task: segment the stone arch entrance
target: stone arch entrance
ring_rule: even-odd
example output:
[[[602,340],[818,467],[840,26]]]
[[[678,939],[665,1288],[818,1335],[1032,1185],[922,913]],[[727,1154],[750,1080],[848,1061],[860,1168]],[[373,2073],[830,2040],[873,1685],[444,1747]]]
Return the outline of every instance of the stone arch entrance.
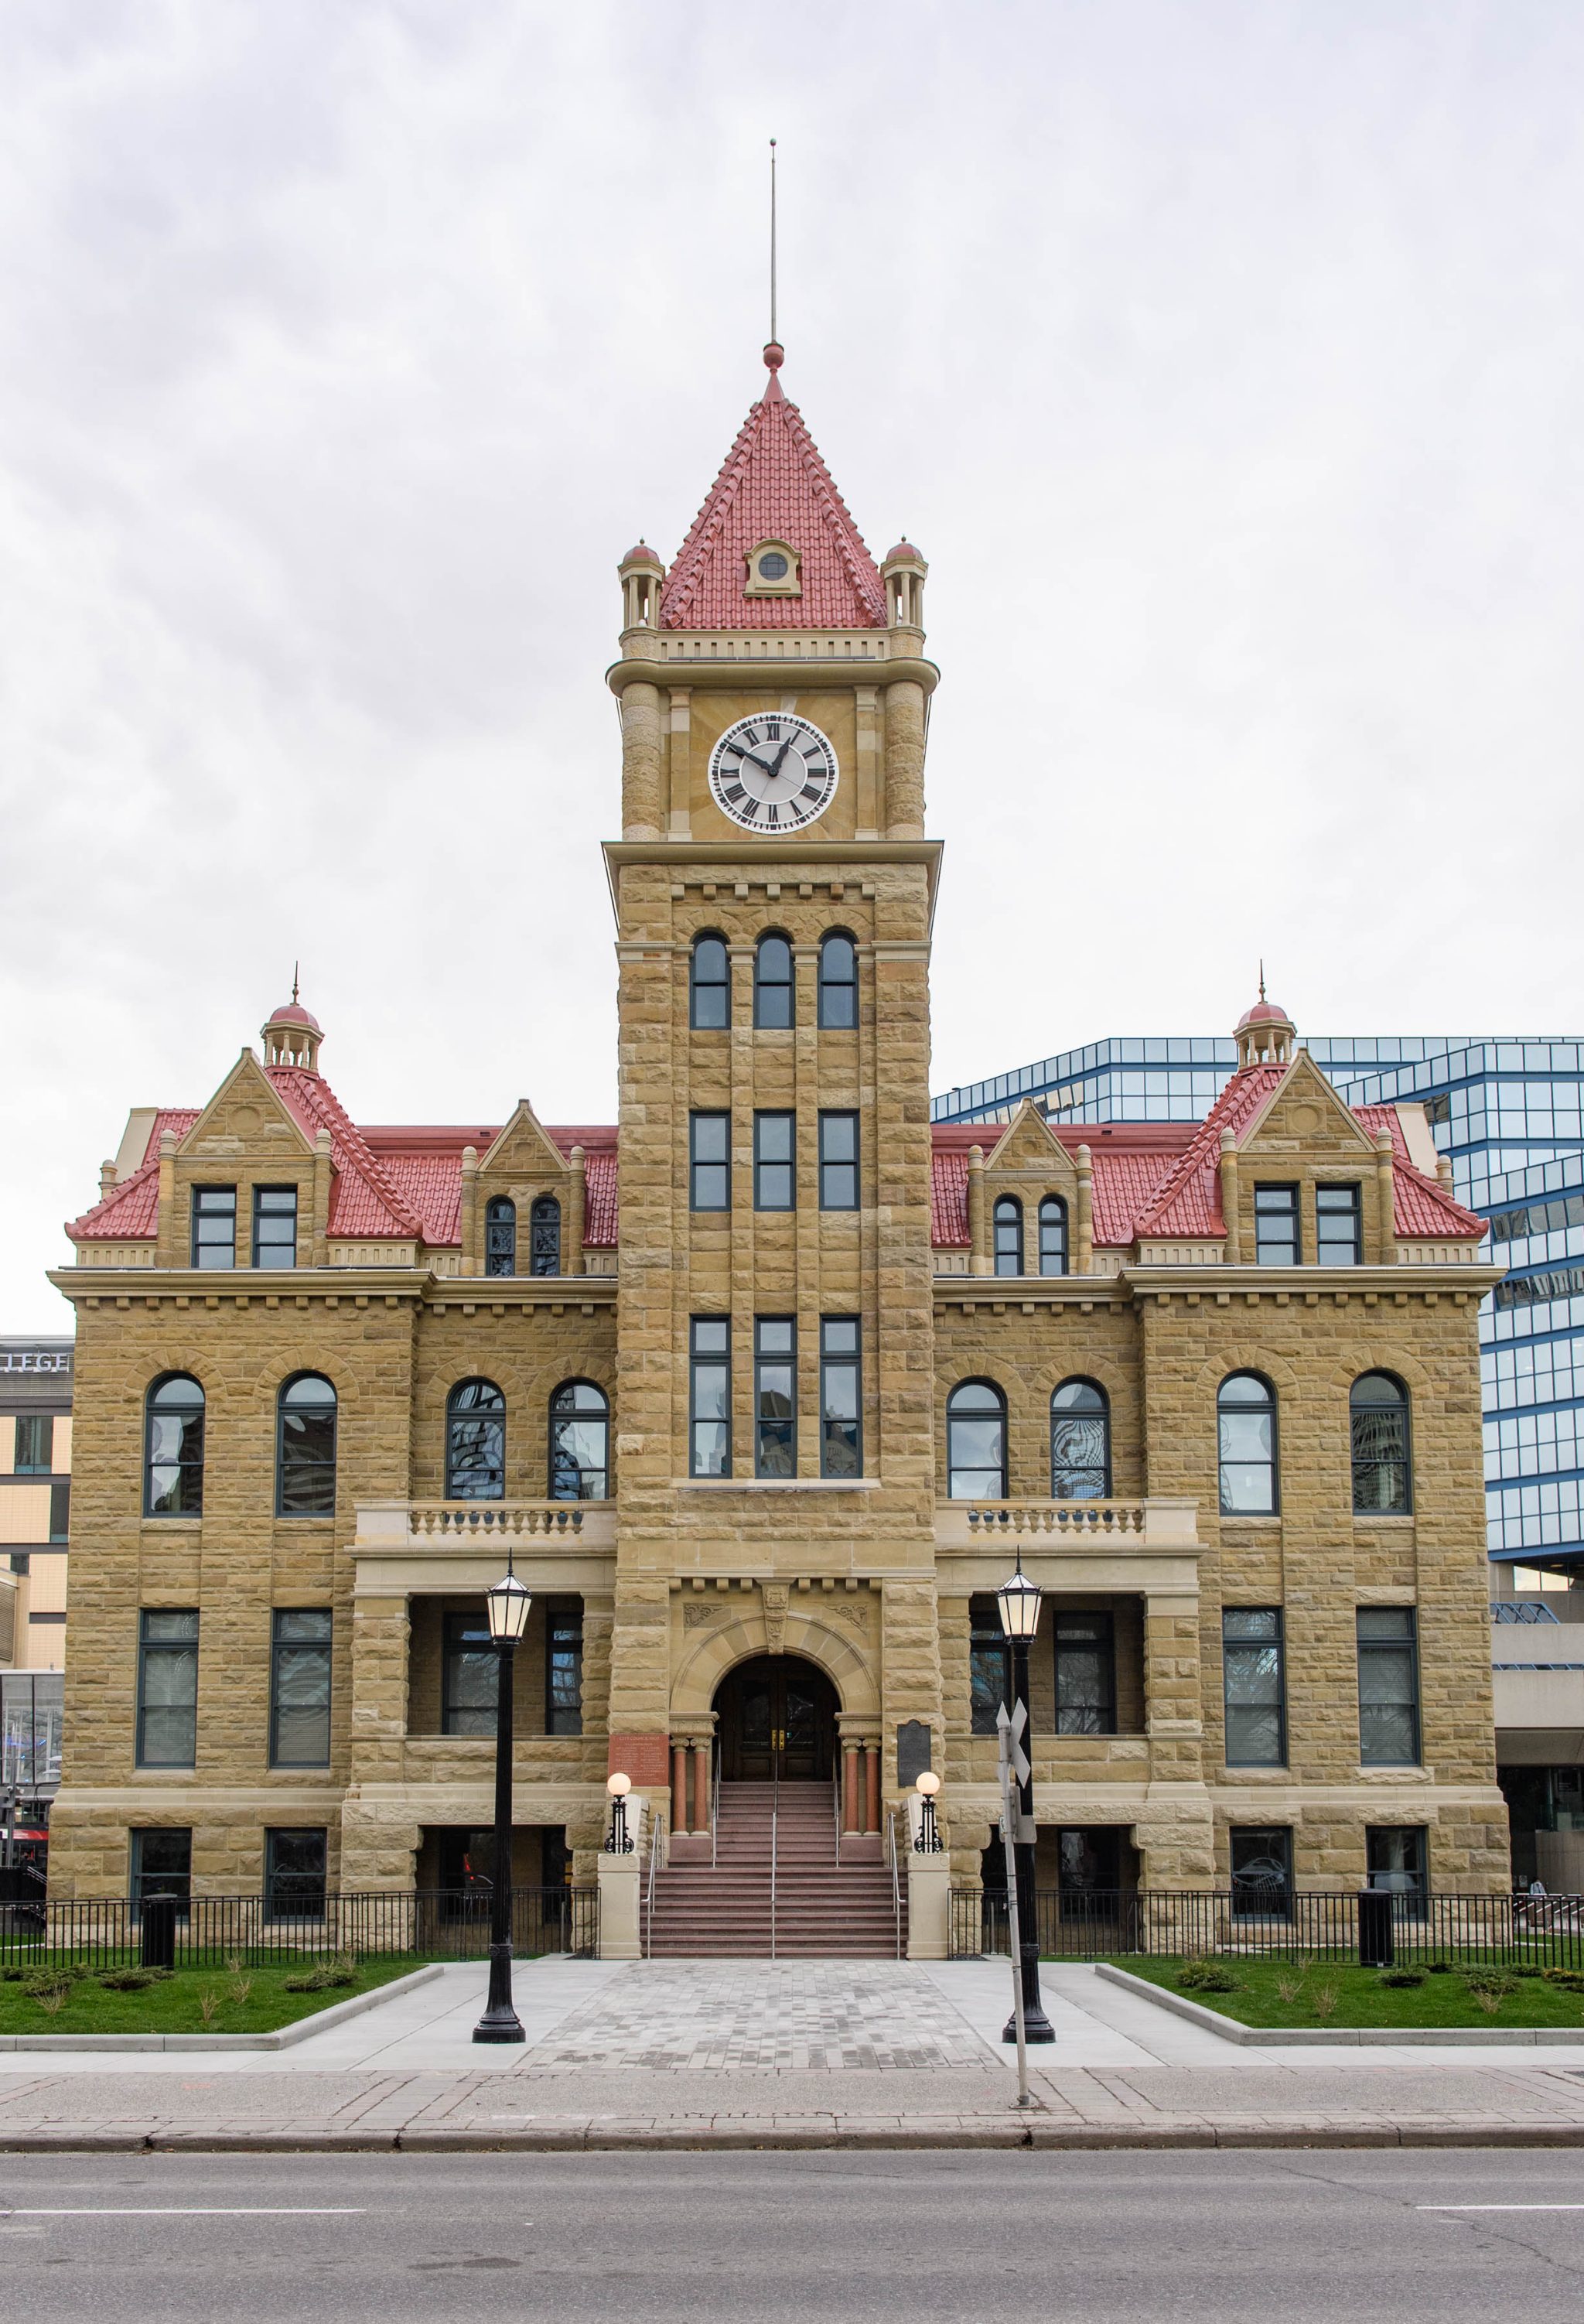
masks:
[[[720,1741],[722,1778],[728,1782],[830,1782],[834,1766],[839,1702],[833,1683],[815,1664],[798,1655],[760,1655],[736,1665],[718,1685],[714,1702]]]

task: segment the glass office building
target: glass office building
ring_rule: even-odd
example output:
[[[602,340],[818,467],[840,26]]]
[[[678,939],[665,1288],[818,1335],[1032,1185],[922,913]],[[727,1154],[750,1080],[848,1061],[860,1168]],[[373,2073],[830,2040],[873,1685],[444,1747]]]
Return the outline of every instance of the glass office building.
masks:
[[[1348,1102],[1422,1104],[1435,1146],[1450,1158],[1458,1197],[1490,1222],[1490,1258],[1511,1271],[1481,1311],[1488,1551],[1531,1589],[1584,1563],[1584,1040],[1475,1038],[1314,1038],[1303,1044]],[[1006,1121],[1026,1096],[1055,1120],[1193,1121],[1203,1118],[1238,1060],[1230,1038],[1107,1039],[948,1093],[932,1103],[936,1121]]]

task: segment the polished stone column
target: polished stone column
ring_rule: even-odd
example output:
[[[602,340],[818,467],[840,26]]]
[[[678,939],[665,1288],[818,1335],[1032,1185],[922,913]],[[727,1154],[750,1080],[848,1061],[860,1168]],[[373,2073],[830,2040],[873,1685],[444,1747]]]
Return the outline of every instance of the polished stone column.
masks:
[[[688,1829],[687,1815],[687,1785],[688,1748],[686,1741],[675,1741],[672,1748],[672,1830],[674,1834],[686,1836]]]
[[[866,1812],[865,1831],[872,1834],[879,1834],[880,1831],[880,1748],[878,1739],[865,1743],[865,1793]]]
[[[695,1740],[692,1746],[694,1803],[692,1830],[695,1835],[707,1836],[711,1829],[711,1790],[712,1754],[709,1740]]]
[[[842,1742],[843,1762],[843,1830],[849,1834],[861,1831],[859,1773],[859,1745],[853,1740],[844,1738]]]

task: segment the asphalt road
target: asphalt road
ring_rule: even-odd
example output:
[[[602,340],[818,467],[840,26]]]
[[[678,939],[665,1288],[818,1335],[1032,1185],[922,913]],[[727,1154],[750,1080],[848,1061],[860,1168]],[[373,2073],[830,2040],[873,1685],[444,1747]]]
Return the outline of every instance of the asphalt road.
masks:
[[[27,2324],[224,2324],[264,2317],[272,2324],[488,2324],[496,2318],[586,2324],[977,2324],[1008,2314],[1098,2324],[1311,2324],[1584,2318],[1584,2155],[1549,2152],[1328,2152],[1304,2153],[889,2153],[386,2156],[0,2157],[0,2304]],[[1441,2209],[1434,2205],[1550,2205],[1575,2208]]]

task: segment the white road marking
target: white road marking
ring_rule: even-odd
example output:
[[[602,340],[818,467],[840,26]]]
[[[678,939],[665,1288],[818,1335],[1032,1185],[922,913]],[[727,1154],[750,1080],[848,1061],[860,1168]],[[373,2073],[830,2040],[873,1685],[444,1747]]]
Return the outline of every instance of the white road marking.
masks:
[[[1423,2211],[1480,2212],[1540,2212],[1584,2211],[1584,2202],[1559,2202],[1555,2203],[1506,2203],[1418,2205],[1415,2209]]]
[[[366,2207],[336,2206],[329,2207],[19,2207],[0,2211],[0,2218],[99,2217],[333,2216],[361,2215]]]

